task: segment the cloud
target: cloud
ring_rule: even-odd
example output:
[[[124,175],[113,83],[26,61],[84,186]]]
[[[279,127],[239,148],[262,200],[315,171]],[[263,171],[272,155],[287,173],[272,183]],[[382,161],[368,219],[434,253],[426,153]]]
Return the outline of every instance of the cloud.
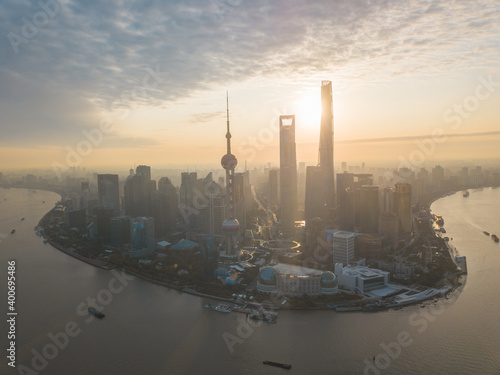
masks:
[[[373,143],[390,142],[413,141],[418,140],[433,139],[433,135],[420,135],[416,136],[410,136],[390,137],[370,138],[362,139],[340,140],[335,141],[336,143],[341,144],[350,144]],[[481,132],[458,134],[459,133],[451,134],[443,134],[442,138],[453,138],[474,137],[478,137],[500,135],[500,131],[491,131],[487,132]]]
[[[10,32],[23,37],[23,26],[42,10],[38,2],[7,0],[0,3],[0,83],[0,127],[7,135],[3,142],[57,141],[94,124],[97,119],[87,113],[116,109],[124,96],[143,86],[143,79],[147,68],[157,66],[169,76],[154,89],[143,91],[148,94],[126,102],[130,106],[159,106],[166,102],[180,100],[198,92],[218,86],[244,82],[253,78],[293,81],[305,76],[331,75],[334,71],[346,77],[350,84],[389,80],[393,77],[424,73],[429,74],[442,74],[450,69],[465,69],[482,64],[498,69],[492,62],[499,60],[500,19],[498,2],[493,0],[477,2],[411,0],[403,2],[384,0],[325,1],[287,0],[194,0],[172,1],[136,0],[94,1],[58,0],[60,9],[34,36],[18,46],[19,52],[15,53],[8,36]],[[202,113],[193,115],[192,122],[208,121],[219,114]],[[485,47],[480,51],[471,54],[471,45]],[[40,0],[44,3],[57,0]]]

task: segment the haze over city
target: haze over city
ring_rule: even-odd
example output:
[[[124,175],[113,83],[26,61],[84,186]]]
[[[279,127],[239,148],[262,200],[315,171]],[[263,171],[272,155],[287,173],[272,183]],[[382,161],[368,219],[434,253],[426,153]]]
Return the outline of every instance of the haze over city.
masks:
[[[426,157],[434,160],[498,158],[500,81],[500,25],[497,1],[414,1],[399,3],[384,1],[325,2],[321,1],[188,1],[178,2],[128,1],[121,3],[58,1],[44,3],[5,1],[0,4],[0,50],[0,125],[2,129],[0,156],[2,169],[38,167],[51,168],[55,162],[68,167],[68,148],[76,151],[88,134],[105,122],[113,123],[84,156],[72,165],[84,167],[129,167],[142,163],[155,166],[175,165],[188,168],[198,164],[218,164],[225,126],[225,94],[228,89],[234,153],[243,164],[278,163],[278,119],[281,114],[296,114],[297,159],[316,164],[320,117],[320,82],[332,80],[335,133],[335,161],[399,161],[401,157],[408,159],[419,141],[424,143],[437,134],[441,137]]]

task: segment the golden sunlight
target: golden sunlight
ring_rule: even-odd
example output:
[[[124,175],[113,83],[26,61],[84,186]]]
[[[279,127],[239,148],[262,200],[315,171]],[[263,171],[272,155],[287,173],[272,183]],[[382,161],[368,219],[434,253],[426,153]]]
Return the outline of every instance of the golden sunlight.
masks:
[[[319,128],[320,124],[321,114],[321,99],[320,95],[311,95],[305,96],[294,102],[295,113],[297,119],[297,123],[300,127],[302,125],[307,128]]]

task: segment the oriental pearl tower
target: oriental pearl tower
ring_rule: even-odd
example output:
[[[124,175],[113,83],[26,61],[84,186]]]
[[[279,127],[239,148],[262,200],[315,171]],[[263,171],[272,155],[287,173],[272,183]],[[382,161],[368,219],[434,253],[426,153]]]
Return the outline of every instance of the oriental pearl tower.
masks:
[[[229,118],[228,93],[226,98],[227,104],[227,130],[226,134],[227,146],[227,153],[222,157],[221,162],[222,167],[226,170],[226,218],[223,223],[223,233],[224,237],[219,246],[219,258],[224,261],[230,262],[239,260],[240,252],[237,240],[240,227],[239,223],[235,217],[234,194],[233,183],[235,166],[237,166],[237,159],[231,152],[231,138]]]

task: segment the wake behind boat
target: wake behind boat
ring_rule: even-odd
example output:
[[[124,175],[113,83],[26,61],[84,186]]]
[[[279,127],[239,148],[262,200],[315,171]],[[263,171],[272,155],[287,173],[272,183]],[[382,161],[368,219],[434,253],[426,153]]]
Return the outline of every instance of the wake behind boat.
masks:
[[[210,308],[216,311],[221,312],[228,313],[232,311],[231,307],[221,304],[217,305],[211,304],[206,304],[205,306],[206,308]]]
[[[264,364],[272,366],[279,367],[285,369],[291,369],[291,365],[290,364],[286,364],[275,362],[269,361],[265,360],[267,361],[263,361],[263,365]]]
[[[105,314],[97,310],[93,307],[89,307],[88,310],[89,313],[95,316],[100,319],[104,318],[105,316]]]

